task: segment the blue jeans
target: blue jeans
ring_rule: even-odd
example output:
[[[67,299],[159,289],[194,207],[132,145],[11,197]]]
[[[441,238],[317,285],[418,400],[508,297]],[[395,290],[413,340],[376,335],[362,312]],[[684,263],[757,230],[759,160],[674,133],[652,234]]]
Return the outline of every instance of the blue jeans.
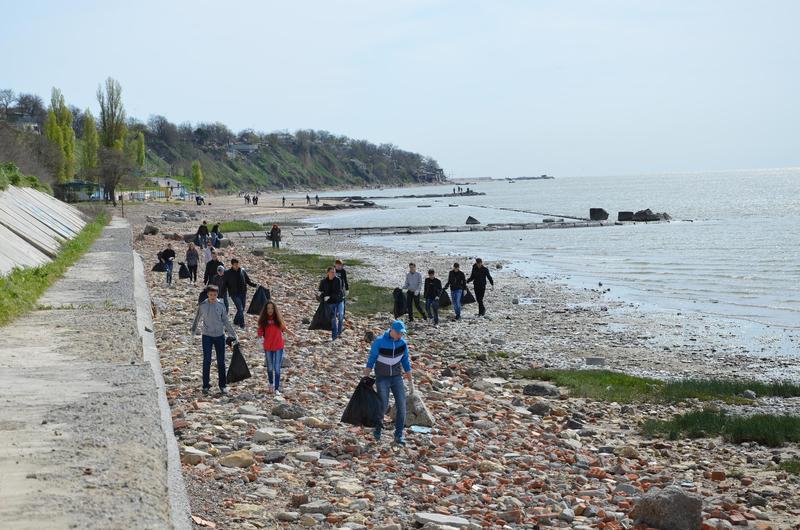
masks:
[[[168,262],[165,262],[166,274],[166,281],[167,285],[171,285],[172,281],[173,271],[174,262],[170,261],[166,261]]]
[[[211,243],[212,241],[212,246],[216,247],[218,243],[219,239],[218,234],[219,233],[214,232],[210,233]]]
[[[344,324],[344,301],[342,301],[337,303],[329,304],[329,308],[331,313],[332,340],[336,340],[342,333]]]
[[[198,235],[198,243],[201,248],[206,248],[208,240],[208,236],[202,235]]]
[[[225,336],[221,335],[217,337],[213,337],[206,335],[202,335],[203,363],[203,389],[210,389],[210,374],[212,347],[216,350],[216,356],[218,375],[218,379],[219,389],[226,388],[225,346]]]
[[[274,388],[275,390],[279,390],[280,384],[281,366],[284,354],[284,348],[276,351],[269,351],[265,350],[265,365],[267,369],[268,377],[270,383]]]
[[[451,290],[451,296],[456,318],[459,319],[461,316],[461,301],[463,293],[463,290],[457,289],[459,290]]]
[[[231,298],[236,308],[236,313],[233,320],[233,324],[239,326],[244,329],[245,325],[244,308],[244,295],[232,295]]]
[[[272,240],[272,248],[279,249],[280,247],[280,241],[276,240]]]
[[[396,440],[402,440],[403,436],[406,413],[406,400],[405,387],[402,375],[394,376],[377,376],[376,381],[376,389],[382,403],[382,410],[384,414],[381,417],[381,425],[375,429],[376,438],[380,434],[382,427],[383,416],[388,411],[389,405],[389,394],[390,390],[394,396],[397,414],[395,420],[395,429],[394,436]]]
[[[435,299],[426,299],[426,303],[425,305],[426,311],[428,318],[433,319],[434,324],[438,324],[439,320],[439,315],[438,311],[439,307],[439,302]]]

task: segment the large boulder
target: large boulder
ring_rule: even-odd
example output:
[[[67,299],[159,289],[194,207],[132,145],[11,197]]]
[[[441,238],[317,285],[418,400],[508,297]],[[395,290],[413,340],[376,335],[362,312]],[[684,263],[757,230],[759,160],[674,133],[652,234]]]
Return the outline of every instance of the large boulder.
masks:
[[[662,221],[667,221],[671,219],[671,216],[665,212],[655,213],[648,209],[637,211],[633,216],[633,221],[641,222]]]
[[[143,231],[144,236],[145,235],[155,235],[157,234],[159,230],[156,226],[148,224],[149,225],[146,225]]]
[[[652,488],[638,500],[631,515],[639,523],[664,530],[700,530],[702,523],[702,498],[698,495],[687,493],[677,486],[669,486],[663,489]]]
[[[477,225],[481,223],[478,220],[471,216],[467,216],[469,217],[466,220],[466,224],[469,225]]]
[[[523,390],[523,394],[527,396],[552,396],[557,397],[561,394],[556,386],[546,383],[532,383],[524,386]]]
[[[608,212],[604,209],[600,208],[590,208],[590,220],[597,221],[602,221],[607,220],[609,216]]]
[[[409,427],[413,425],[428,427],[434,426],[434,419],[421,397],[419,392],[415,391],[411,393],[406,392],[406,411],[405,426]],[[394,420],[396,416],[396,409],[393,404],[389,412],[391,419]]]
[[[255,458],[252,452],[247,450],[239,450],[222,457],[219,461],[220,465],[227,467],[247,468],[255,463]]]

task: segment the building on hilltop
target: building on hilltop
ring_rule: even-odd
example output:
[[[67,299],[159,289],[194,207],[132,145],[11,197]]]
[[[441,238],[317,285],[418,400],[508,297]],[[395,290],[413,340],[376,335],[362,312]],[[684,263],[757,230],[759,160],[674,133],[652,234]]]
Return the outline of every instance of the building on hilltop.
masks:
[[[232,143],[234,144],[229,144],[226,150],[226,155],[230,158],[235,158],[240,155],[248,155],[255,152],[259,149],[259,144],[237,143]]]

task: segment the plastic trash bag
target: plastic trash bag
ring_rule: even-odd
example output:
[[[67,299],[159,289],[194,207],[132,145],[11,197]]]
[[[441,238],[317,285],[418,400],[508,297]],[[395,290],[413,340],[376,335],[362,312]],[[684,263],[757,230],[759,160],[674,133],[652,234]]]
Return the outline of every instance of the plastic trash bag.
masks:
[[[370,427],[374,428],[382,425],[383,417],[382,407],[380,398],[374,388],[375,379],[371,377],[363,377],[359,382],[346,407],[341,418],[341,422],[357,426]]]
[[[188,268],[185,264],[185,263],[182,262],[178,264],[181,266],[179,267],[178,276],[181,279],[186,279],[190,277],[190,273]]]
[[[393,309],[393,313],[396,318],[407,313],[406,300],[405,294],[401,288],[395,288],[393,292],[393,298],[394,302]]]
[[[473,295],[469,290],[470,289],[465,289],[463,295],[462,294],[461,304],[464,305],[477,302]]]
[[[332,328],[332,312],[327,303],[321,302],[318,307],[311,321],[311,323],[308,329],[311,330],[325,330],[330,331]]]
[[[233,345],[233,352],[230,364],[227,373],[227,383],[235,383],[251,377],[251,374],[248,367],[239,345],[238,343]]]
[[[446,291],[442,290],[439,297],[439,309],[442,309],[448,307],[453,304],[452,303],[452,302],[449,295]]]
[[[166,264],[160,261],[159,262],[155,264],[151,270],[153,272],[166,272]]]
[[[254,315],[259,315],[270,299],[270,290],[262,286],[258,286],[252,298],[249,306],[247,309],[247,314]]]

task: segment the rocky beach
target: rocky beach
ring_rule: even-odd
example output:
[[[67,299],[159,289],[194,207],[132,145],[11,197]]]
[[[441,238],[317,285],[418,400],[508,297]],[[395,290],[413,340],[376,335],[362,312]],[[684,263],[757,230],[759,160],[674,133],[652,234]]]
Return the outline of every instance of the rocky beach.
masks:
[[[267,394],[263,354],[252,315],[240,340],[253,377],[231,386],[230,396],[200,393],[201,356],[199,339],[189,334],[200,288],[178,279],[167,289],[162,273],[146,272],[155,313],[155,331],[196,528],[520,528],[693,528],[700,517],[704,528],[800,529],[800,477],[778,466],[800,456],[797,444],[771,447],[749,442],[735,444],[718,437],[667,439],[642,435],[642,423],[712,406],[738,414],[800,415],[800,398],[751,396],[731,401],[602,401],[572,395],[569,389],[521,375],[525,369],[601,368],[665,380],[704,377],[800,381],[800,357],[755,354],[731,339],[732,330],[682,315],[653,315],[604,296],[603,288],[576,290],[551,282],[521,278],[501,263],[489,263],[498,286],[487,294],[488,318],[475,318],[475,306],[465,306],[465,319],[451,322],[447,311],[439,328],[418,322],[410,326],[410,344],[416,389],[435,421],[409,430],[405,448],[373,441],[369,430],[338,423],[369,352],[368,333],[381,334],[392,320],[390,299],[384,312],[363,316],[349,315],[343,338],[332,344],[328,332],[306,330],[317,305],[314,295],[319,278],[290,268],[271,258],[266,240],[236,240],[222,252],[226,261],[237,256],[253,279],[269,288],[296,337],[288,339],[282,396]],[[404,253],[364,245],[355,238],[292,235],[286,227],[282,244],[288,251],[327,255],[365,263],[348,269],[350,281],[367,281],[386,288],[400,285],[409,260],[445,278],[454,256]],[[150,266],[168,241],[163,234],[194,232],[202,218],[217,221],[263,216],[281,223],[297,221],[308,212],[276,208],[279,197],[265,197],[257,208],[244,208],[236,198],[215,198],[212,208],[178,207],[190,213],[187,221],[161,221],[156,204],[130,207],[135,236],[142,233],[149,215],[159,233],[136,238],[135,247]],[[456,260],[467,266],[475,256],[461,256]],[[182,260],[181,242],[177,244],[178,261]]]

